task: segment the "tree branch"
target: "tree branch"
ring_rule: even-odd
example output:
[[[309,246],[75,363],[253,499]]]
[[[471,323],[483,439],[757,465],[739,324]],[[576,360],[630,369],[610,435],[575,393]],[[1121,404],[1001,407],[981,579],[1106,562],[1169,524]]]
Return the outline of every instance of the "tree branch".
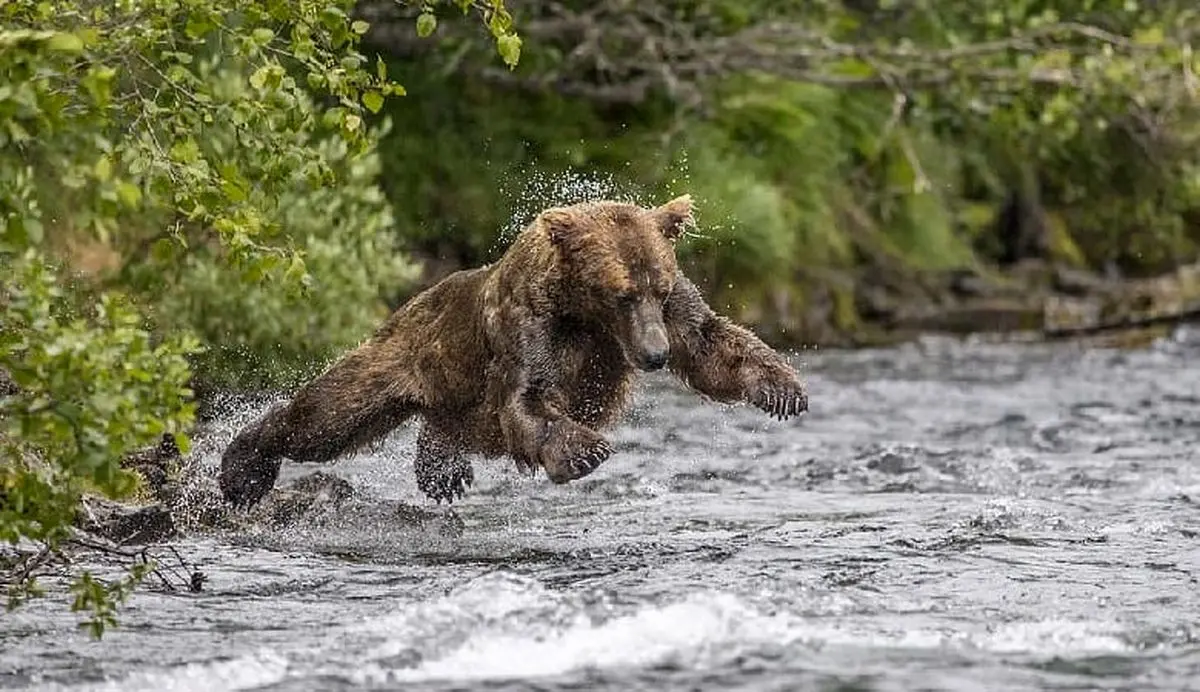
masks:
[[[756,72],[796,81],[847,89],[896,90],[934,89],[962,81],[982,82],[1008,90],[1036,87],[1087,89],[1097,88],[1100,79],[1079,66],[1017,68],[1011,62],[1015,54],[1033,55],[1053,50],[1075,58],[1096,51],[1097,46],[1127,56],[1154,55],[1168,47],[1186,45],[1189,36],[1165,36],[1162,45],[1144,45],[1110,30],[1077,21],[1065,21],[1025,30],[1006,38],[947,46],[921,46],[906,42],[841,42],[801,21],[765,21],[725,35],[707,29],[697,20],[680,19],[666,0],[598,0],[579,10],[551,0],[510,0],[508,4],[528,45],[556,49],[560,56],[551,66],[513,71],[485,66],[476,73],[496,85],[531,91],[550,91],[607,104],[639,104],[656,91],[691,107],[701,102],[706,84],[732,74]],[[424,51],[429,43],[417,37],[411,23],[416,11],[381,0],[361,2],[359,12],[374,25],[366,39],[377,48],[405,56]],[[468,28],[444,21],[439,28],[451,39],[463,36]]]

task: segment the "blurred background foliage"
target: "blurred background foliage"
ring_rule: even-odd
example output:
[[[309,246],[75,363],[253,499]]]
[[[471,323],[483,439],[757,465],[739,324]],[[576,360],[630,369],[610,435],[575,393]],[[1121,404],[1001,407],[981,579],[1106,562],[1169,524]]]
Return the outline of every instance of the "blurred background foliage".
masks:
[[[690,270],[720,306],[770,332],[768,321],[796,326],[795,341],[824,341],[858,329],[871,314],[862,294],[883,276],[900,287],[946,271],[980,272],[1029,257],[1126,277],[1160,272],[1195,258],[1200,235],[1196,57],[1192,51],[1200,13],[1191,3],[1120,0],[1001,1],[857,0],[850,2],[679,0],[559,2],[520,0],[508,4],[525,41],[522,61],[514,72],[493,65],[477,40],[451,23],[439,25],[437,42],[421,41],[402,29],[408,15],[386,2],[359,3],[374,28],[367,38],[411,84],[419,82],[421,98],[394,100],[386,111],[395,128],[381,143],[385,190],[395,206],[399,246],[430,263],[436,277],[452,266],[484,262],[500,252],[495,230],[531,216],[542,202],[567,201],[594,192],[595,185],[546,185],[584,172],[602,188],[649,203],[686,190],[698,196],[702,235],[682,246]]]

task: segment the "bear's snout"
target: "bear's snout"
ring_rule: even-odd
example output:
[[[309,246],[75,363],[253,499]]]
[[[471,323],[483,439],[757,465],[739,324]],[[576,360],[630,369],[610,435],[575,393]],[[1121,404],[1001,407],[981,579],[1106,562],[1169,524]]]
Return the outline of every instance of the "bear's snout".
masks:
[[[637,325],[638,337],[635,352],[634,364],[640,369],[648,372],[662,369],[667,363],[669,356],[670,346],[665,327],[660,321],[652,320],[646,320],[649,324],[644,323]]]
[[[642,354],[639,360],[639,367],[643,370],[648,372],[659,370],[665,366],[669,355],[668,351],[664,349]]]

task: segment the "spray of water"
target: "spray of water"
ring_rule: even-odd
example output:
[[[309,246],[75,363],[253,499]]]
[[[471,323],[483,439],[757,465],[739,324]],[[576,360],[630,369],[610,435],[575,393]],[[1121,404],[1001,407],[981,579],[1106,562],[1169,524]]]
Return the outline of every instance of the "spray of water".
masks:
[[[497,255],[544,209],[555,206],[564,206],[592,200],[605,199],[648,206],[661,202],[647,187],[627,177],[623,177],[607,172],[597,172],[573,169],[555,172],[548,172],[531,163],[516,167],[510,179],[511,186],[501,191],[510,208],[509,221],[499,232],[495,241],[489,249],[489,254]],[[686,188],[691,179],[686,151],[681,151],[669,165],[664,177],[670,178],[668,188],[674,190],[682,183]]]

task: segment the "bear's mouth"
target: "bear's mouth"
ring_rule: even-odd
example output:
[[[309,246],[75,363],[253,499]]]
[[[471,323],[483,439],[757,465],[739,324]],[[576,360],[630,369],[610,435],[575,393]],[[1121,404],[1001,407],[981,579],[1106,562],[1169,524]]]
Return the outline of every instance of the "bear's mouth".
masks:
[[[622,345],[622,354],[626,362],[630,367],[642,372],[655,372],[663,369],[666,365],[669,359],[669,353],[665,351],[652,354],[631,354],[631,349]]]

